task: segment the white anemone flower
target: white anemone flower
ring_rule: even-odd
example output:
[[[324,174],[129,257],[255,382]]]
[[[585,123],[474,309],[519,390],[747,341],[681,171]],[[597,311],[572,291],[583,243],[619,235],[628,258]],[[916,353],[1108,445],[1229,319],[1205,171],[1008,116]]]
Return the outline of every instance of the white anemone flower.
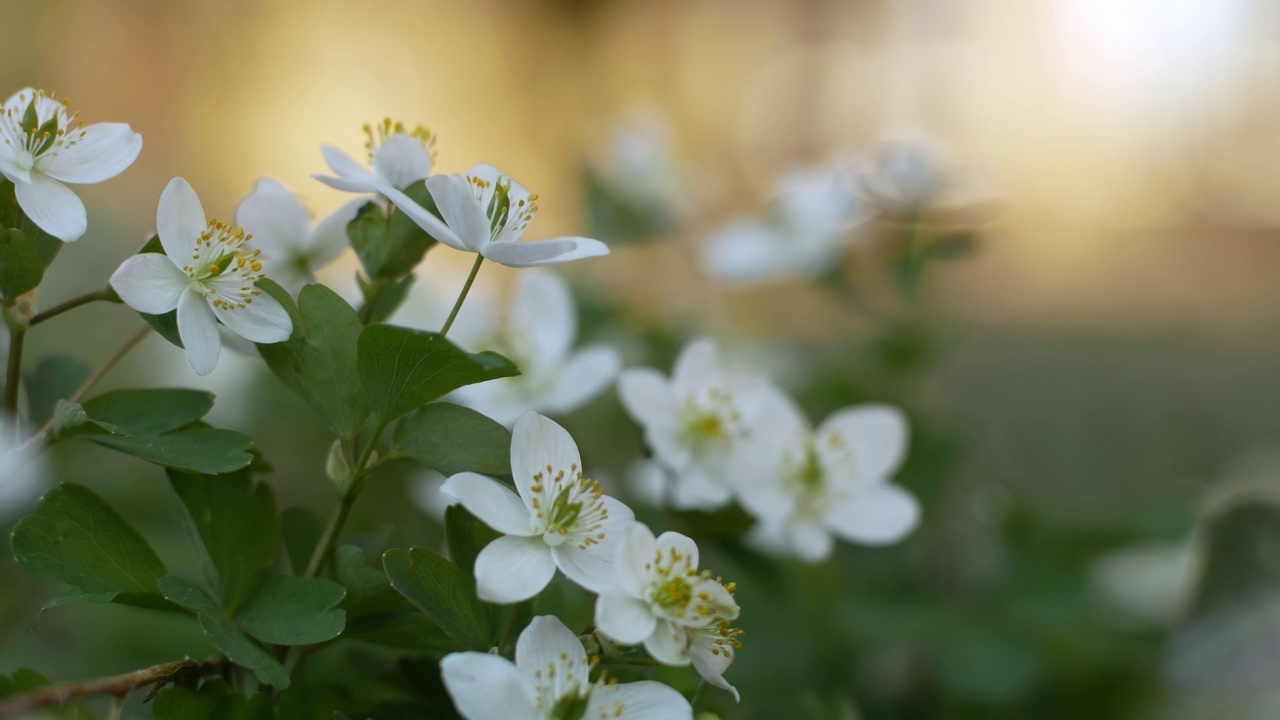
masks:
[[[334,146],[325,145],[320,149],[334,176],[315,173],[312,177],[329,186],[342,191],[386,195],[386,189],[401,190],[429,176],[432,169],[436,137],[431,131],[419,125],[411,130],[398,121],[394,123],[388,118],[376,126],[365,125],[366,142],[371,168],[366,168]]]
[[[577,329],[577,312],[568,283],[551,272],[536,271],[520,275],[516,289],[509,301],[505,316],[488,340],[480,343],[479,347],[498,351],[516,363],[522,372],[518,377],[500,379],[461,388],[453,394],[458,401],[508,426],[522,414],[530,410],[552,415],[567,414],[581,407],[598,395],[612,382],[621,366],[621,356],[617,349],[597,343],[574,351]]]
[[[870,164],[860,175],[859,182],[862,193],[872,205],[898,213],[914,213],[932,204],[952,183],[952,179],[944,172],[939,159],[941,152],[926,140],[889,139],[882,141],[876,149]]]
[[[161,315],[176,309],[178,330],[190,365],[198,375],[208,375],[216,365],[222,344],[217,321],[236,334],[255,343],[276,343],[288,339],[292,331],[291,318],[279,302],[256,288],[255,283],[264,277],[264,267],[257,250],[249,250],[244,244],[252,238],[240,228],[206,217],[197,195],[185,180],[177,176],[167,185],[159,201],[157,213],[158,234],[165,253],[143,253],[126,259],[110,278],[110,284],[123,301],[138,312]]]
[[[48,483],[49,475],[46,461],[39,448],[25,445],[23,439],[15,440],[12,422],[0,414],[0,524],[6,524],[14,518],[29,511],[32,503]]]
[[[574,236],[523,243],[518,241],[537,213],[537,197],[492,165],[479,163],[466,174],[436,175],[427,179],[427,187],[444,221],[394,188],[382,187],[381,191],[416,223],[437,240],[457,250],[476,253],[489,260],[512,267],[527,267],[566,262],[609,254],[609,248],[598,240]]]
[[[817,564],[829,557],[833,549],[833,535],[848,541],[871,545],[897,543],[919,524],[920,511],[917,499],[889,481],[905,457],[909,427],[903,414],[892,406],[871,404],[849,407],[832,414],[814,431],[802,413],[782,391],[770,387],[764,395],[754,443],[735,458],[734,469],[739,499],[747,511],[759,520],[748,540],[763,550]]]
[[[687,345],[678,358],[669,381],[656,371],[648,368],[623,370],[618,379],[619,396],[628,413],[643,426],[646,441],[654,453],[656,460],[673,472],[674,481],[670,494],[671,505],[678,509],[713,509],[726,505],[731,500],[730,459],[749,440],[757,403],[756,398],[763,381],[757,377],[726,372],[721,368],[714,345],[709,340],[698,340]]]
[[[594,720],[606,718],[621,720],[692,720],[692,709],[688,701],[674,689],[655,681],[642,681],[620,684],[589,680],[591,664],[582,645],[574,634],[555,616],[538,616],[533,619],[517,640],[515,662],[494,654],[471,652],[451,653],[440,661],[443,683],[459,713],[467,720]]]
[[[791,275],[814,277],[822,275],[834,265],[853,238],[850,229],[858,204],[856,192],[845,169],[835,164],[793,171],[778,180],[767,221],[741,220],[720,228],[709,237],[702,249],[701,260],[705,271],[713,277],[730,282],[747,282]]]
[[[643,643],[651,657],[667,665],[686,665],[691,663],[708,682],[739,695],[725,680],[722,674],[732,660],[741,633],[728,624],[739,616],[739,608],[732,595],[734,584],[724,585],[708,571],[698,571],[699,551],[693,540],[679,533],[667,532],[656,538],[647,526],[637,523],[628,528],[617,551],[617,585],[598,596],[595,612],[596,628],[617,642],[625,644]]]
[[[634,513],[623,503],[604,495],[599,483],[583,476],[580,454],[569,432],[546,417],[531,412],[519,417],[512,432],[511,467],[518,494],[492,478],[469,472],[455,474],[446,481],[441,492],[459,501],[466,509],[502,535],[481,550],[474,563],[478,595],[484,601],[507,604],[528,600],[546,588],[558,567],[570,580],[595,593],[612,586],[617,545],[625,528],[634,522]]]
[[[85,126],[76,114],[68,114],[66,98],[60,101],[32,88],[24,88],[6,100],[0,113],[0,174],[14,184],[16,198],[25,215],[45,232],[65,242],[78,240],[87,230],[87,212],[79,197],[62,183],[96,184],[117,176],[133,163],[142,149],[142,137],[127,124],[101,123]]]
[[[308,210],[286,186],[273,178],[263,178],[257,182],[252,192],[243,199],[235,210],[235,223],[254,237],[256,248],[261,251],[261,259],[272,267],[272,278],[294,295],[306,284],[315,280],[312,272],[335,260],[347,246],[347,226],[367,201],[362,199],[353,200],[313,225]]]

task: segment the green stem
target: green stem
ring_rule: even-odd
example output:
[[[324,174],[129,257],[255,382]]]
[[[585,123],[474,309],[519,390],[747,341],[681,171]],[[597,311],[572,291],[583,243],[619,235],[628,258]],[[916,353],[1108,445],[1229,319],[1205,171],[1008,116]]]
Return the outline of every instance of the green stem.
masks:
[[[337,538],[348,516],[358,494],[357,486],[353,486],[352,490],[343,496],[325,528],[314,549],[303,575],[304,578],[316,577],[331,553]]]
[[[484,260],[484,256],[477,253],[477,258],[463,287],[459,296],[456,301],[448,318],[440,331],[440,335],[446,335],[455,320]]]
[[[26,328],[12,323],[10,327],[10,339],[3,409],[6,415],[13,419],[15,433],[18,432],[17,411],[21,373],[22,357]]]
[[[32,317],[30,325],[35,325],[51,319],[68,311],[93,302],[110,300],[115,297],[114,291],[109,288],[92,292],[73,298],[43,312],[39,313]]]
[[[387,281],[380,279],[370,281],[364,302],[359,313],[359,318],[362,325],[368,325],[372,319],[373,314],[380,299],[387,286]]]

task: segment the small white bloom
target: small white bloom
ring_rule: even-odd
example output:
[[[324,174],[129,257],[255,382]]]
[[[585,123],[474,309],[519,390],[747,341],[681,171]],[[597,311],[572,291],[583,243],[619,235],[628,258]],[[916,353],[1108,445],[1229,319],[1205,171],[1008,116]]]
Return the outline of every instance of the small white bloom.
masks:
[[[621,365],[621,355],[615,348],[597,344],[573,351],[577,333],[577,313],[570,287],[554,273],[542,271],[521,274],[502,321],[487,340],[480,342],[477,347],[499,352],[517,364],[522,374],[516,377],[499,379],[462,388],[453,394],[462,403],[508,426],[522,414],[530,410],[555,415],[567,414],[581,407],[600,393],[613,381]]]
[[[571,580],[594,593],[608,588],[614,580],[613,562],[621,532],[634,521],[634,514],[626,505],[605,495],[597,482],[583,476],[579,450],[568,432],[546,417],[531,412],[519,417],[512,432],[511,463],[518,494],[494,479],[467,471],[450,477],[440,491],[460,502],[467,510],[504,536],[487,545],[476,558],[475,569],[478,596],[485,601],[508,604],[522,601],[537,595],[551,580],[557,567]]]
[[[622,644],[643,643],[650,656],[667,665],[685,665],[693,662],[705,679],[738,695],[723,677],[723,672],[732,660],[740,632],[730,628],[729,623],[738,617],[739,608],[731,593],[733,584],[726,587],[708,571],[698,572],[699,552],[693,540],[679,533],[667,532],[656,538],[646,525],[635,523],[626,531],[617,552],[617,585],[599,595],[595,612],[596,626],[602,633]]]
[[[207,375],[215,368],[221,348],[218,320],[237,335],[256,343],[276,343],[288,339],[292,331],[292,320],[278,301],[254,287],[256,282],[264,277],[260,254],[243,246],[250,238],[242,229],[214,219],[207,220],[195,190],[180,176],[169,183],[159,201],[157,215],[158,236],[166,254],[146,253],[127,258],[111,277],[109,283],[127,305],[142,313],[161,314],[177,309],[178,330],[191,368],[199,375]]]
[[[85,233],[87,226],[86,209],[76,194],[62,183],[95,184],[119,175],[134,162],[142,147],[142,137],[127,124],[101,123],[85,126],[76,113],[68,115],[65,98],[61,101],[31,88],[24,88],[6,100],[0,114],[0,173],[14,184],[17,201],[28,218],[44,231],[65,242],[75,241]]]
[[[365,125],[366,144],[372,169],[365,168],[335,146],[323,145],[321,150],[326,162],[336,176],[313,174],[314,178],[329,186],[342,191],[386,195],[385,189],[401,190],[429,176],[433,166],[435,135],[420,125],[409,131],[401,122],[393,122],[388,118],[376,126]]]
[[[670,382],[655,370],[645,368],[624,370],[618,378],[619,396],[628,413],[643,426],[646,441],[659,461],[675,474],[675,482],[671,494],[672,505],[679,509],[713,509],[728,504],[732,494],[729,459],[746,443],[756,408],[756,395],[763,382],[760,378],[723,372],[714,346],[708,339],[689,343],[677,359]]]
[[[366,200],[358,199],[345,204],[329,216],[312,225],[308,210],[280,181],[263,177],[255,186],[253,191],[240,202],[235,211],[235,223],[252,236],[264,262],[272,266],[272,279],[295,295],[305,284],[314,281],[313,271],[333,261],[347,246],[346,229]]]
[[[940,152],[925,140],[890,139],[882,141],[875,151],[869,167],[860,174],[860,186],[863,194],[872,205],[898,213],[912,213],[931,205],[951,183],[951,178],[944,173],[939,160]]]
[[[20,440],[15,442],[12,421],[0,415],[0,525],[6,524],[14,518],[29,511],[33,502],[48,483],[48,469],[44,457],[38,448],[28,447]]]
[[[425,468],[418,472],[411,478],[408,488],[410,500],[417,508],[429,517],[443,524],[447,508],[457,503],[455,499],[442,493],[441,488],[447,480],[441,473]]]
[[[444,684],[459,713],[467,720],[563,720],[570,718],[585,720],[692,720],[692,709],[688,701],[674,689],[655,681],[609,684],[589,679],[591,665],[578,638],[555,616],[537,616],[521,634],[517,642],[515,663],[498,655],[474,652],[451,653],[440,662]]]
[[[1090,570],[1092,590],[1105,609],[1136,625],[1143,627],[1171,626],[1184,616],[1192,601],[1205,559],[1204,553],[1193,537],[1181,542],[1149,543],[1127,547],[1103,555],[1094,561]]]
[[[444,222],[395,188],[379,187],[381,191],[402,211],[437,240],[457,250],[478,253],[489,260],[512,267],[527,267],[564,262],[609,254],[609,248],[600,241],[583,237],[566,237],[527,243],[517,242],[537,213],[537,197],[492,165],[480,163],[466,174],[436,175],[427,179],[427,186]]]
[[[844,168],[830,164],[791,172],[779,180],[771,204],[771,212],[767,221],[745,220],[734,222],[714,232],[703,246],[702,263],[707,273],[722,280],[739,282],[793,275],[817,277],[834,265],[851,240],[850,225],[858,205],[856,193]]]
[[[906,420],[898,409],[883,405],[858,405],[834,413],[814,431],[788,396],[771,386],[763,392],[755,442],[733,460],[740,502],[759,522],[748,539],[762,549],[813,563],[824,561],[833,550],[832,534],[853,542],[878,545],[898,542],[918,524],[920,512],[916,498],[888,481],[904,460],[908,431]]]

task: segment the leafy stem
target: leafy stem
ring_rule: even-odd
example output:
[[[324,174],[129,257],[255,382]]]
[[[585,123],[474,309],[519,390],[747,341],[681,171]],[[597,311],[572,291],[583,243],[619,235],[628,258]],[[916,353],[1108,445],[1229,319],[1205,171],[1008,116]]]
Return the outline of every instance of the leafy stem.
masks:
[[[339,503],[317,542],[303,575],[304,578],[316,577],[332,552],[333,547],[362,488],[366,477],[382,463],[370,463],[378,441],[386,426],[385,421],[380,421],[369,440],[362,448],[357,460],[349,465],[352,469],[353,477],[351,481],[343,490]],[[344,448],[347,452],[350,461],[350,444],[344,444]]]
[[[446,321],[440,331],[440,336],[446,336],[460,310],[464,301],[468,294],[484,260],[484,256],[477,253],[477,257],[468,277]]]
[[[374,279],[369,282],[365,289],[365,299],[359,313],[359,318],[362,325],[368,325],[371,321],[377,305],[388,284],[387,280],[381,279]]]
[[[19,432],[19,424],[16,420],[21,373],[22,357],[26,328],[16,323],[10,323],[10,338],[3,407],[5,415],[14,418],[13,427],[15,434]]]

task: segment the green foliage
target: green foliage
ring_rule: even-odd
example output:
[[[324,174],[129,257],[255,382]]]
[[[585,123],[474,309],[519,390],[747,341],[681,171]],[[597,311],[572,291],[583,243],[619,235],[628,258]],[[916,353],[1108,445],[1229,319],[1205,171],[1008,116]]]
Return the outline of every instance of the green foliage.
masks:
[[[220,605],[202,589],[192,583],[177,576],[167,575],[159,580],[160,590],[168,600],[195,611],[201,629],[217,648],[233,662],[253,671],[259,682],[282,689],[288,687],[290,679],[282,664],[235,625],[227,616]]]
[[[475,559],[483,548],[502,535],[479,520],[459,503],[448,507],[445,513],[445,529],[450,555],[454,562],[468,574],[473,576]]]
[[[69,398],[92,374],[92,368],[81,359],[65,356],[54,355],[42,357],[34,366],[24,371],[24,385],[27,393],[29,410],[28,417],[33,424],[41,424],[51,418],[58,400]]]
[[[151,702],[152,717],[156,720],[271,720],[276,717],[270,696],[262,692],[247,698],[243,693],[234,692],[228,684],[219,678],[203,682],[198,690],[183,686],[168,687],[160,691]]]
[[[0,229],[0,299],[11,303],[19,296],[37,287],[43,276],[43,268],[40,256],[35,244],[28,240],[22,231],[15,229]]]
[[[493,646],[488,611],[476,596],[474,578],[443,556],[423,548],[413,548],[408,551],[393,549],[383,554],[384,568],[392,586],[423,612],[463,648],[484,651]]]
[[[237,616],[237,621],[244,630],[254,637],[266,643],[289,646],[314,644],[335,638],[342,633],[345,623],[345,611],[335,608],[346,594],[346,590],[335,582],[320,578],[279,577],[270,580],[260,587],[249,602]]]
[[[13,183],[0,177],[0,229],[15,229],[20,231],[36,248],[42,266],[47,269],[56,257],[63,245],[61,241],[41,229],[24,214],[17,202]]]
[[[399,424],[394,437],[392,454],[413,460],[446,476],[465,471],[501,476],[510,474],[510,454],[511,434],[503,425],[472,409],[442,402],[429,404],[404,418]]]
[[[249,465],[254,460],[250,450],[253,441],[243,434],[228,430],[196,426],[157,436],[140,436],[87,433],[79,437],[164,467],[187,472],[217,474],[233,472]]]
[[[259,351],[277,377],[307,401],[339,437],[352,438],[369,415],[369,404],[362,393],[356,370],[356,342],[362,327],[357,315],[343,299],[323,285],[311,284],[301,290],[296,310],[285,292],[263,282],[261,287],[282,303],[294,319],[293,336],[286,342],[259,345]]]
[[[392,213],[389,218],[378,203],[370,202],[362,207],[356,217],[348,224],[348,237],[368,277],[373,280],[395,280],[409,275],[436,241],[403,213]],[[438,215],[434,201],[422,180],[403,190],[407,195],[425,209]]]
[[[379,323],[385,321],[400,307],[417,278],[413,273],[396,280],[378,280],[368,281],[358,273],[356,278],[366,302],[373,305],[361,313],[366,323]]]
[[[94,423],[111,432],[136,436],[158,435],[181,428],[200,419],[212,409],[214,402],[214,394],[202,391],[183,389],[131,389],[113,391],[99,395],[83,403],[83,410]]]
[[[375,413],[386,423],[423,406],[427,403],[463,386],[518,374],[516,366],[504,357],[492,352],[467,353],[439,334],[386,325],[370,325],[361,332],[358,341],[358,369],[361,383]]]

